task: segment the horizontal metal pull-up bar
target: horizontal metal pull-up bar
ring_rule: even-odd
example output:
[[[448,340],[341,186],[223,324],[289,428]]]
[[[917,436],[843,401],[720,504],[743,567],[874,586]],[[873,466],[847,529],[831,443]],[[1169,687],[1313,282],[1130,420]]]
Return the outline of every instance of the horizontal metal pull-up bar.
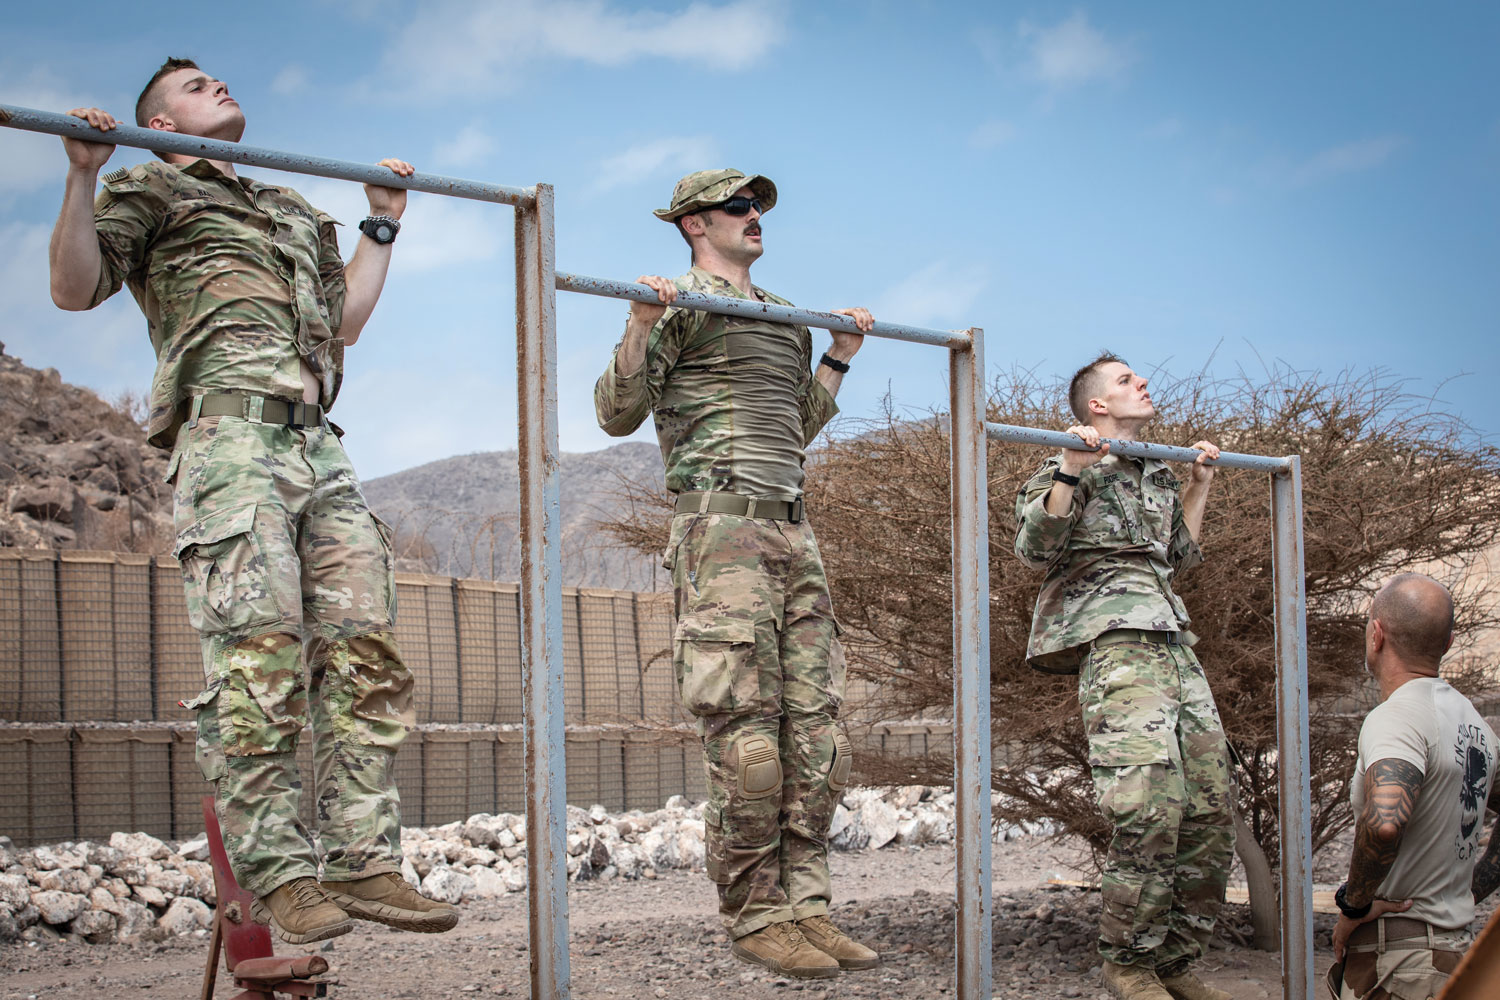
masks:
[[[680,291],[674,306],[719,314],[769,319],[778,322],[855,333],[861,333],[851,318],[829,312],[790,307],[765,302]],[[559,272],[555,275],[558,290],[659,304],[658,293],[647,285]],[[877,321],[867,335],[890,339],[966,350],[972,341],[966,332],[945,331]]]
[[[1080,439],[1069,433],[987,422],[986,433],[989,438],[1017,443],[1086,451],[1090,450]],[[1111,454],[1180,462],[1195,462],[1201,453],[1194,448],[1109,439],[1102,439],[1110,445]],[[1238,468],[1274,474],[1288,472],[1291,466],[1290,459],[1226,452],[1221,452],[1219,459],[1209,460],[1207,464],[1232,468]]]
[[[381,166],[280,151],[188,135],[121,124],[105,133],[77,117],[0,104],[0,126],[90,141],[212,159],[357,182],[511,205],[529,205],[534,196],[526,189],[421,173],[404,178]]]

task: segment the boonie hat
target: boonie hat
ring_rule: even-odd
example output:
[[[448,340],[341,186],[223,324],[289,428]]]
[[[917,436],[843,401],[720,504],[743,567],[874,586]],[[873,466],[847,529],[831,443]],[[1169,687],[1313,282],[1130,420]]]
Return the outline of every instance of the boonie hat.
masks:
[[[677,182],[669,208],[654,210],[654,215],[665,221],[674,222],[682,216],[723,202],[731,197],[741,188],[749,186],[762,204],[761,212],[769,211],[777,201],[777,189],[770,179],[760,175],[748,175],[731,167],[690,173]]]

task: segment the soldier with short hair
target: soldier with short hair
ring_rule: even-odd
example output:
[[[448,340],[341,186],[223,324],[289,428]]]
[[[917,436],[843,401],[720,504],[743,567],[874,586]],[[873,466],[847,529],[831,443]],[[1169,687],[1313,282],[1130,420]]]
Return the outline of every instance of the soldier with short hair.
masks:
[[[709,800],[705,810],[707,869],[719,892],[720,912],[737,957],[794,977],[825,977],[878,964],[878,954],[846,937],[829,919],[828,830],[850,767],[850,746],[838,718],[845,687],[844,660],[823,567],[802,499],[804,449],[838,409],[833,399],[863,336],[839,331],[813,373],[810,330],[758,319],[717,315],[673,306],[680,290],[788,305],[750,282],[749,267],[762,254],[762,214],[776,205],[777,187],[766,177],[722,169],[696,172],[678,181],[669,207],[654,214],[676,226],[692,249],[693,267],[673,282],[655,275],[638,279],[657,291],[659,303],[632,303],[626,330],[594,392],[599,424],[609,435],[629,435],[652,413],[676,506],[663,565],[673,573],[676,619],[673,662],[683,706],[696,717],[705,755]],[[867,310],[840,310],[865,331],[874,323]]]
[[[1234,840],[1227,745],[1205,672],[1193,653],[1189,615],[1171,585],[1176,573],[1202,562],[1199,540],[1217,446],[1202,440],[1193,446],[1201,451],[1185,487],[1165,462],[1112,455],[1101,437],[1133,441],[1156,413],[1146,383],[1119,358],[1107,352],[1077,371],[1070,384],[1069,402],[1078,424],[1068,429],[1093,450],[1067,449],[1045,461],[1017,495],[1015,552],[1027,566],[1047,571],[1037,601],[1026,659],[1034,668],[1053,673],[1079,673],[1079,697],[1099,807],[1114,829],[1104,870],[1099,946],[1105,987],[1122,1000],[1229,1000],[1229,994],[1202,983],[1189,969],[1207,946],[1224,893]]]
[[[1491,830],[1487,850],[1480,852],[1485,807],[1500,810],[1500,782],[1496,782],[1497,735],[1468,699],[1440,677],[1440,664],[1453,641],[1454,604],[1445,586],[1420,573],[1401,573],[1385,584],[1372,600],[1365,628],[1365,665],[1377,683],[1381,701],[1362,722],[1350,799],[1357,820],[1348,878],[1334,897],[1342,914],[1331,936],[1336,963],[1328,981],[1344,1000],[1427,1000],[1439,993],[1471,943],[1475,905],[1500,885],[1500,829]]]
[[[174,154],[108,174],[95,202],[96,177],[112,153],[113,116],[93,107],[71,112],[100,130],[99,142],[63,139],[70,166],[50,252],[52,296],[64,310],[92,309],[127,284],[145,315],[158,363],[150,398],[149,441],[173,449],[166,478],[174,485],[175,552],[182,566],[189,616],[202,641],[207,685],[187,706],[197,712],[199,765],[215,786],[219,821],[235,878],[256,897],[256,916],[294,944],[346,934],[352,916],[417,931],[443,931],[457,924],[457,909],[422,897],[401,878],[399,802],[392,758],[413,723],[412,679],[394,637],[395,596],[390,531],[368,508],[354,470],[325,414],[339,393],[345,347],[354,343],[381,294],[406,190],[366,185],[371,212],[355,254],[347,266],[339,256],[333,221],[292,190],[239,176],[230,162]],[[140,126],[238,142],[246,118],[224,84],[187,59],[169,59],[147,83],[136,106]],[[294,753],[311,701],[319,855],[298,813],[303,785]],[[402,177],[414,171],[404,160],[381,162]],[[312,686],[304,679],[304,642]]]

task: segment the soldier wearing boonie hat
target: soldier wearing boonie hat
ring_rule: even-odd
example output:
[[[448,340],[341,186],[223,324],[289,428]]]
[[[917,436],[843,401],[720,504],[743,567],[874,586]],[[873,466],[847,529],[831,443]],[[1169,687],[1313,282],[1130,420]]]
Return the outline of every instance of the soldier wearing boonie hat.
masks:
[[[737,957],[795,977],[824,977],[879,964],[879,955],[846,936],[829,919],[828,829],[851,766],[850,744],[838,718],[845,687],[844,656],[817,545],[802,502],[804,449],[838,410],[833,398],[863,335],[838,331],[814,372],[810,330],[756,318],[730,317],[674,306],[680,291],[790,305],[751,283],[748,268],[762,253],[761,216],[777,202],[777,188],[767,177],[721,168],[691,174],[678,181],[669,206],[653,213],[676,226],[693,250],[693,268],[673,281],[654,275],[638,279],[657,291],[658,302],[632,304],[625,333],[594,392],[599,425],[612,436],[628,435],[654,414],[669,489],[677,498],[663,565],[673,573],[675,601],[674,665],[683,706],[696,718],[704,749],[709,795],[705,816],[708,876],[718,885],[721,915]],[[843,310],[862,332],[874,324],[868,310]]]

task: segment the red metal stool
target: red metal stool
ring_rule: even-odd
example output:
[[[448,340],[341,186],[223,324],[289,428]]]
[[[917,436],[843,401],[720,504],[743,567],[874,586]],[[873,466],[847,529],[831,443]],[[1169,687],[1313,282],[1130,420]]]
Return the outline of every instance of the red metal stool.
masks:
[[[328,971],[328,961],[320,956],[274,956],[270,928],[254,921],[250,915],[254,896],[238,885],[231,870],[223,843],[212,796],[203,796],[202,803],[205,825],[215,879],[216,905],[209,955],[204,974],[201,1000],[211,1000],[216,982],[219,954],[223,949],[226,967],[242,991],[230,1000],[275,1000],[278,994],[300,997],[325,997],[335,981],[312,978]]]

